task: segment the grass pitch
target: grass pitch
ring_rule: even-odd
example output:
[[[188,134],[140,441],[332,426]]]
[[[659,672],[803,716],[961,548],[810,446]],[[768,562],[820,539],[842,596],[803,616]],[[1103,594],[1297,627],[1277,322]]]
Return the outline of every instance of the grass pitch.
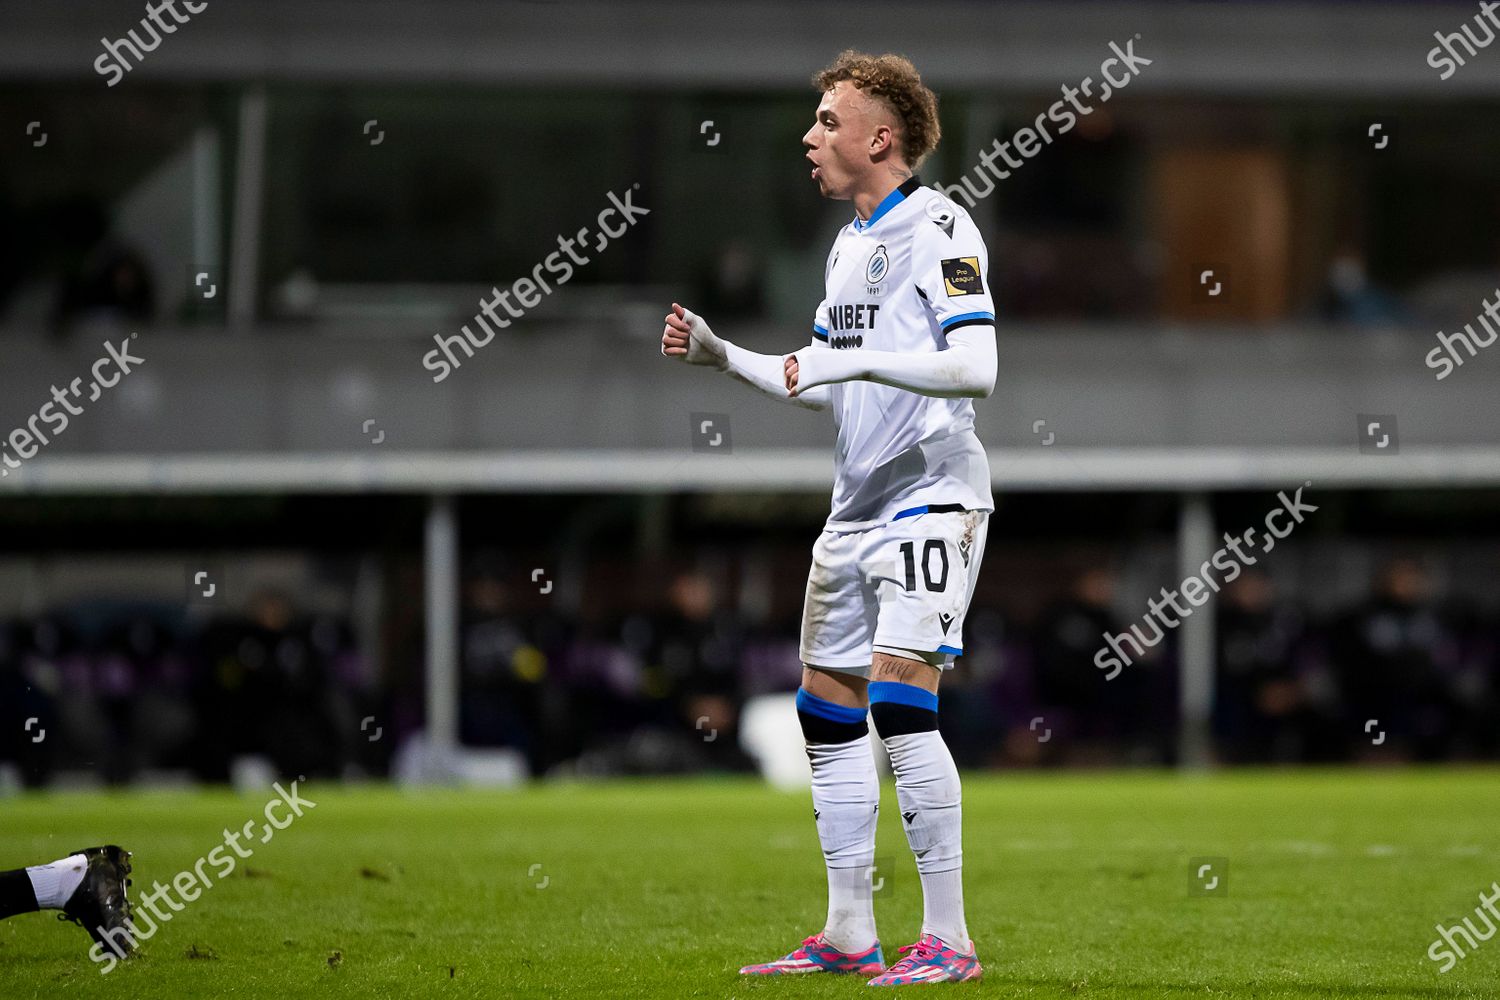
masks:
[[[315,806],[165,925],[136,959],[101,977],[82,930],[43,913],[0,922],[0,997],[244,998],[354,997],[867,997],[862,981],[826,976],[743,981],[738,966],[779,956],[821,926],[827,898],[807,793],[787,795],[738,779],[544,786],[511,793],[424,792],[301,786]],[[983,983],[941,987],[965,996],[1052,998],[1423,998],[1500,996],[1500,935],[1441,975],[1426,955],[1436,924],[1473,916],[1479,893],[1500,878],[1500,770],[1235,772],[1199,777],[1155,773],[1021,774],[965,777],[966,886],[970,929],[988,973]],[[47,860],[79,847],[116,840],[136,852],[135,894],[190,867],[263,809],[266,800],[231,793],[50,794],[0,801],[0,868]],[[919,932],[920,884],[887,786],[877,851],[887,861],[875,908],[888,961]],[[1212,857],[1221,883],[1201,896],[1194,866]]]

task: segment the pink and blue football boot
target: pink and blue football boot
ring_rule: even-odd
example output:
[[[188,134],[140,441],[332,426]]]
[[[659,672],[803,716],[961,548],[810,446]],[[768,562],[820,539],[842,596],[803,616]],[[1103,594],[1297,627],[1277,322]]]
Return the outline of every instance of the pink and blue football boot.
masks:
[[[815,973],[841,973],[868,977],[880,973],[884,968],[883,956],[878,941],[870,948],[858,954],[850,954],[838,950],[826,942],[822,932],[820,932],[805,939],[799,947],[782,958],[768,963],[745,966],[739,970],[741,975],[789,975]]]
[[[923,933],[917,942],[900,948],[900,953],[904,956],[889,969],[869,980],[869,986],[887,986],[980,980],[984,971],[977,959],[972,941],[968,954],[962,954],[945,944],[934,935]]]

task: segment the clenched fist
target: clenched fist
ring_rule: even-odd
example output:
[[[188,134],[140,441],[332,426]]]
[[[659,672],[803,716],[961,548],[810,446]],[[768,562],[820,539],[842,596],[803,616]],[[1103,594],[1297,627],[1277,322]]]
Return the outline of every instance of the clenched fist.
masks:
[[[664,356],[680,358],[690,364],[711,366],[723,369],[727,364],[727,356],[723,341],[717,337],[702,318],[674,302],[670,313],[666,316],[661,351]]]

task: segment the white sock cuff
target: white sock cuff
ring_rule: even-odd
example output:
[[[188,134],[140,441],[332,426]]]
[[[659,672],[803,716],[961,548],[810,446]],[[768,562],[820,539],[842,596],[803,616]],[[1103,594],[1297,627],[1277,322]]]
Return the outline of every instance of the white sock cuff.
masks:
[[[82,881],[87,871],[87,858],[81,854],[76,854],[50,864],[27,868],[26,871],[32,885],[40,909],[62,909]]]
[[[867,757],[873,769],[874,764],[873,747],[870,733],[866,732],[855,739],[842,743],[806,743],[806,748],[810,761],[815,768],[824,761],[849,761],[862,763]]]

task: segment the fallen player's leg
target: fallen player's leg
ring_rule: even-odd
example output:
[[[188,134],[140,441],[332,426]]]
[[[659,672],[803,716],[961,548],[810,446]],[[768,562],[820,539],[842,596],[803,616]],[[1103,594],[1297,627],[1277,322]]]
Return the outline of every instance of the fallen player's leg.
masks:
[[[127,922],[131,912],[128,898],[130,854],[115,845],[83,849],[55,862],[0,873],[0,919],[43,910],[59,910],[59,918],[77,923],[88,931],[95,942],[117,958],[123,958],[134,949],[135,942]]]

